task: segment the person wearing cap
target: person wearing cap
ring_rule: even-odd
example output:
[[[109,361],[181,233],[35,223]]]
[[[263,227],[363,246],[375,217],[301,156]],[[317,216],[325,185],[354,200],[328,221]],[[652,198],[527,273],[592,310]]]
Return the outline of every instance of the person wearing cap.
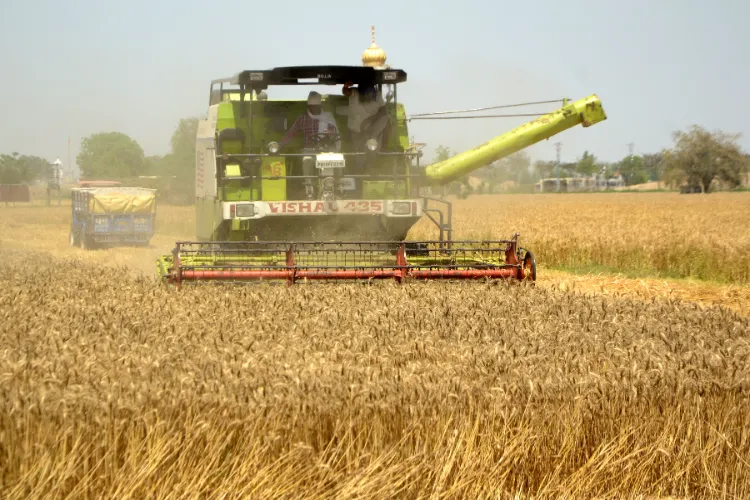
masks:
[[[303,142],[302,153],[313,155],[317,153],[316,147],[320,134],[330,134],[336,137],[335,151],[340,151],[341,145],[335,120],[331,113],[322,111],[322,99],[319,93],[313,91],[309,93],[307,104],[307,112],[299,116],[285,135],[279,142],[279,148],[283,147],[301,132],[303,133]],[[303,175],[309,177],[304,179],[305,188],[308,199],[314,199],[314,185],[310,177],[314,175],[314,163],[311,156],[305,156],[302,163]]]
[[[389,136],[390,122],[382,95],[374,85],[360,84],[356,87],[352,87],[352,82],[346,82],[341,93],[349,98],[348,115],[348,127],[350,131],[354,147],[359,151],[364,151],[366,141],[375,138],[382,146],[383,138]],[[358,163],[362,167],[364,158],[360,157]]]
[[[285,146],[301,132],[303,133],[303,149],[310,149],[314,148],[316,144],[316,140],[320,134],[325,134],[338,135],[338,131],[336,123],[331,113],[322,111],[322,96],[317,92],[313,91],[309,93],[307,104],[307,111],[298,117],[292,126],[278,143],[280,148]],[[337,140],[336,150],[340,150],[340,141]]]

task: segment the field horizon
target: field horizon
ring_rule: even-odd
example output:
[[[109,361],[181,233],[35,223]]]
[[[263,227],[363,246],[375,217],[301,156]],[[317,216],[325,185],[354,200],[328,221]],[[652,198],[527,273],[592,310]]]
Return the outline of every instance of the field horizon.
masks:
[[[736,230],[748,225],[745,214],[750,213],[750,193],[739,192],[702,195],[681,195],[674,193],[624,193],[504,195],[476,195],[464,200],[449,198],[455,205],[455,239],[505,239],[519,231],[521,244],[534,252],[539,270],[537,284],[600,294],[626,294],[646,300],[656,297],[669,297],[692,301],[706,306],[721,305],[744,314],[750,314],[750,231]],[[193,206],[159,205],[157,216],[157,231],[149,248],[115,248],[104,250],[85,251],[68,247],[69,201],[63,200],[63,205],[47,207],[41,199],[32,205],[0,206],[0,248],[47,252],[52,256],[75,257],[110,266],[120,266],[149,277],[156,277],[156,258],[170,252],[177,240],[188,241],[195,239],[195,214]],[[434,228],[424,218],[409,232],[408,239],[434,238]]]

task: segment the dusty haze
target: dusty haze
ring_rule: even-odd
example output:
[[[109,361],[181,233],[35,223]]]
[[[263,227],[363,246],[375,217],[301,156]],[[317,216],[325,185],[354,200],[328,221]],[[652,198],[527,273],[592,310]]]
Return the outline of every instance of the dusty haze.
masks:
[[[579,98],[597,92],[611,119],[589,130],[577,128],[528,150],[535,159],[554,159],[554,141],[563,141],[563,161],[572,161],[588,149],[605,161],[617,161],[627,153],[627,144],[634,141],[636,153],[652,152],[671,145],[671,132],[694,123],[735,133],[748,130],[744,117],[750,109],[750,99],[745,89],[750,69],[739,62],[750,59],[750,42],[743,23],[750,15],[750,6],[741,2],[631,2],[624,7],[580,1],[558,2],[543,0],[530,5],[473,0],[440,8],[428,2],[381,2],[377,7],[348,2],[309,3],[290,0],[282,10],[274,3],[251,4],[227,0],[217,9],[206,3],[169,0],[157,3],[133,0],[126,3],[80,1],[76,3],[4,1],[0,7],[0,94],[4,96],[3,118],[0,122],[0,153],[16,151],[67,161],[67,141],[70,136],[73,162],[82,138],[98,131],[122,131],[137,140],[148,155],[167,152],[170,137],[180,117],[204,114],[210,80],[246,69],[302,64],[360,64],[360,55],[370,42],[369,24],[376,24],[378,43],[388,52],[388,62],[409,72],[409,80],[398,93],[410,113],[493,105],[563,97]],[[411,133],[417,141],[427,142],[428,161],[440,143],[456,151],[467,149],[524,121],[497,119],[489,120],[412,122]],[[750,139],[743,137],[740,145],[750,150]],[[306,29],[316,33],[302,42]]]

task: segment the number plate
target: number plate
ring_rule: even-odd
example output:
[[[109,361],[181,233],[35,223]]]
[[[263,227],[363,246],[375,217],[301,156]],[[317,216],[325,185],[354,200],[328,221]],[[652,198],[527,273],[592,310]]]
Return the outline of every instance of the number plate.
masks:
[[[345,160],[343,154],[337,154],[330,153],[326,154],[321,154],[317,155],[316,160],[316,166],[318,169],[337,168],[341,168],[345,167]]]
[[[384,202],[380,200],[338,200],[324,201],[297,201],[275,202],[267,202],[268,210],[267,215],[271,216],[276,215],[319,215],[342,214],[380,214],[385,213],[384,208]]]

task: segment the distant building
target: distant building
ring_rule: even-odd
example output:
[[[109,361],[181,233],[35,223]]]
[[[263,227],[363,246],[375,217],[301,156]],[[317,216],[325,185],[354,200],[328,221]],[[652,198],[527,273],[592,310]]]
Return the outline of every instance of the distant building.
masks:
[[[581,192],[606,190],[624,186],[624,181],[620,175],[606,179],[598,176],[587,177],[569,177],[559,178],[559,192]],[[558,177],[542,179],[535,184],[535,192],[541,193],[548,192],[558,192]]]

